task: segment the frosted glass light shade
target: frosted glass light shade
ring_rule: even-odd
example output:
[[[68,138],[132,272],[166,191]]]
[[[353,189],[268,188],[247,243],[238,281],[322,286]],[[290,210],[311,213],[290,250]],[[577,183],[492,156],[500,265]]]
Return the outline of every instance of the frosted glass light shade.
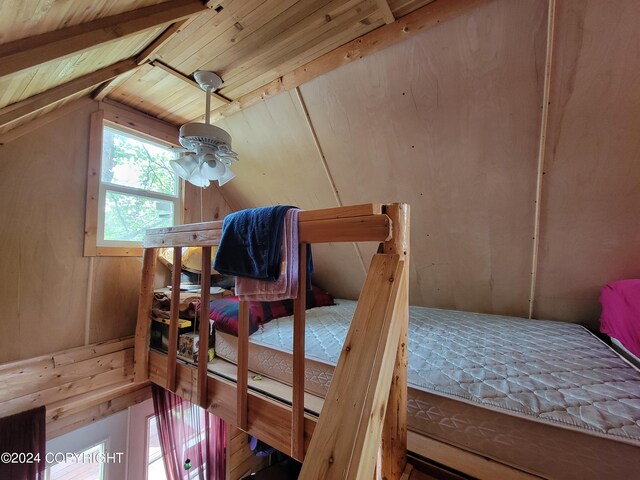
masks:
[[[170,163],[173,169],[179,177],[187,179],[194,173],[198,166],[198,162],[194,155],[186,155],[175,160],[171,160]]]
[[[186,180],[196,186],[204,188],[209,187],[210,183],[209,179],[204,175],[202,171],[202,166],[193,172]]]
[[[227,167],[225,172],[219,180],[218,179],[219,186],[222,186],[234,178],[235,178],[236,174],[229,168]]]
[[[225,173],[226,167],[222,162],[216,160],[213,155],[208,154],[203,156],[202,171],[202,175],[211,180],[217,180],[221,178]]]

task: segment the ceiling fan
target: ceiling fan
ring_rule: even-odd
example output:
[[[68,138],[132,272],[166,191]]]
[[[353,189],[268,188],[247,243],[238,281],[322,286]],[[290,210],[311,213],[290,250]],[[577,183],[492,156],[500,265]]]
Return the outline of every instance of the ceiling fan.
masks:
[[[184,147],[182,151],[187,153],[177,159],[170,161],[172,167],[178,176],[197,186],[205,188],[209,186],[211,181],[218,181],[220,187],[235,177],[230,168],[231,163],[238,161],[238,156],[231,148],[231,136],[225,130],[210,124],[210,100],[212,91],[218,88],[222,82],[221,78],[215,73],[207,71],[195,71],[194,76],[195,80],[206,93],[205,123],[194,122],[183,125],[179,132],[179,142]]]

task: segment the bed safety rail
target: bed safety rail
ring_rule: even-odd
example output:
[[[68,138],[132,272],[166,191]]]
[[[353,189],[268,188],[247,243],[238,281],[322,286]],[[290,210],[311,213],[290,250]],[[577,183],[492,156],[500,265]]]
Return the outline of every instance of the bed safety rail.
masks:
[[[211,248],[220,242],[222,221],[208,222],[149,230],[146,236],[135,343],[134,381],[152,381],[185,397],[260,438],[295,458],[304,462],[300,479],[372,478],[374,474],[391,480],[401,478],[406,464],[407,333],[408,319],[409,209],[407,204],[367,204],[319,210],[301,211],[299,217],[300,286],[294,305],[292,407],[279,405],[248,390],[249,304],[241,300],[239,308],[237,383],[217,378],[208,371],[207,348],[199,348],[197,368],[177,362],[179,295],[172,295],[167,356],[149,350],[149,342],[154,276],[158,247],[173,247],[172,292],[179,292],[182,247],[202,246],[201,320],[209,317]],[[304,398],[306,243],[356,242],[381,241],[378,251],[374,256],[321,413],[318,419],[305,414]],[[207,321],[200,321],[200,345],[209,345],[209,326]],[[235,388],[235,401],[231,400]]]

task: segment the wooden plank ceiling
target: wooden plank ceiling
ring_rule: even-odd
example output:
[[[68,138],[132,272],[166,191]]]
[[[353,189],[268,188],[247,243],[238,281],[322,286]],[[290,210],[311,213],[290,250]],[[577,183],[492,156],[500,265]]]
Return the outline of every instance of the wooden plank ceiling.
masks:
[[[52,2],[40,0],[5,0],[0,3],[0,133],[29,121],[74,98],[91,95],[114,100],[175,124],[193,120],[203,115],[204,95],[192,80],[196,70],[213,70],[223,77],[224,83],[212,100],[212,110],[220,107],[271,82],[326,53],[423,6],[433,0],[112,0]]]

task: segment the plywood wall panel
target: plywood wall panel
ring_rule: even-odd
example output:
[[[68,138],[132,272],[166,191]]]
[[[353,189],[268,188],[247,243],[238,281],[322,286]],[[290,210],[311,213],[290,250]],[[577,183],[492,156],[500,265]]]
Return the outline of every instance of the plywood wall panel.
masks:
[[[294,93],[287,92],[261,103],[220,122],[220,126],[232,134],[234,150],[239,153],[240,161],[232,167],[237,174],[235,179],[222,187],[222,193],[233,210],[275,204],[285,204],[296,205],[304,209],[328,208],[338,206],[311,136],[301,106]],[[316,269],[314,279],[334,294],[349,298],[356,298],[364,278],[364,271],[352,244],[338,244],[332,248],[320,246],[314,247],[314,258]]]
[[[541,217],[541,238],[537,293],[534,304],[536,317],[584,323],[596,327],[599,313],[597,300],[600,286],[611,281],[640,276],[640,137],[637,132],[640,121],[640,31],[637,27],[637,20],[640,16],[640,4],[632,0],[618,1],[613,9],[609,3],[595,0],[557,2],[556,31],[554,44],[551,99]]]
[[[546,24],[545,2],[529,1],[495,1],[374,55],[331,72],[300,87],[344,204],[404,201],[412,205],[412,247],[411,304],[510,314],[527,315],[528,304],[538,135],[539,131]]]
[[[88,140],[88,116],[98,105],[89,104],[60,121],[45,125],[40,129],[0,147],[0,226],[0,302],[4,311],[0,318],[0,362],[24,358],[77,346],[83,345],[89,268],[88,259],[83,258],[84,205]]]
[[[141,258],[137,257],[98,257],[94,258],[91,302],[89,323],[90,327],[89,336],[89,343],[95,343],[117,338],[126,337],[135,333],[137,308],[142,266]]]
[[[98,108],[98,103],[88,100],[68,113],[21,136],[12,138],[0,145],[0,300],[4,312],[0,316],[0,363],[84,345],[85,341],[97,342],[134,334],[141,267],[141,259],[132,257],[94,258],[83,257],[85,198],[90,114]],[[210,189],[203,192],[204,214],[226,212],[230,210],[217,190]],[[185,195],[185,211],[200,214],[200,196]],[[167,285],[165,268],[160,266],[155,286]]]

